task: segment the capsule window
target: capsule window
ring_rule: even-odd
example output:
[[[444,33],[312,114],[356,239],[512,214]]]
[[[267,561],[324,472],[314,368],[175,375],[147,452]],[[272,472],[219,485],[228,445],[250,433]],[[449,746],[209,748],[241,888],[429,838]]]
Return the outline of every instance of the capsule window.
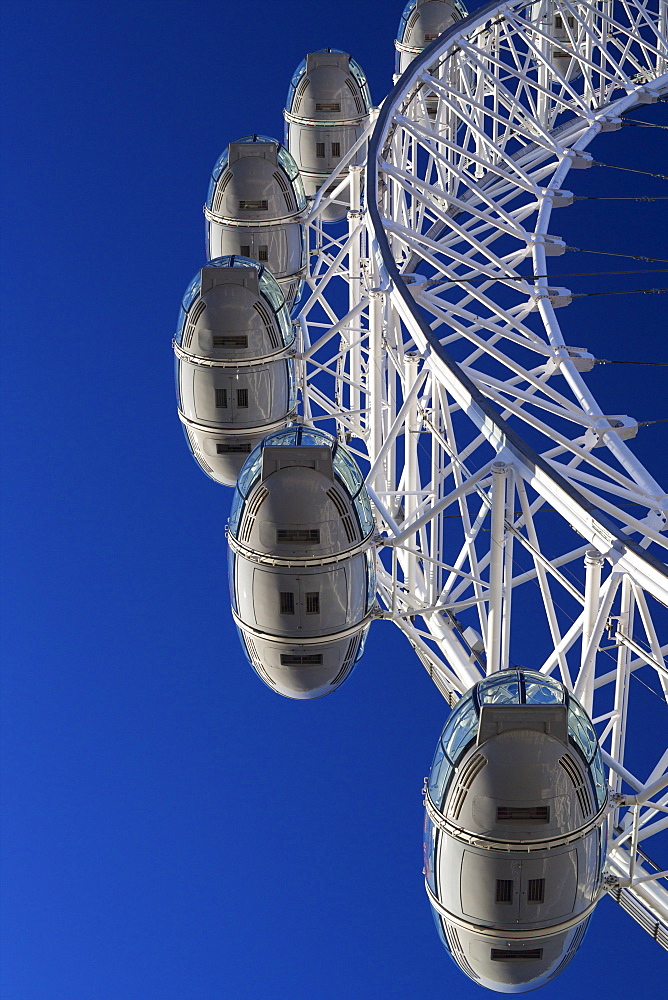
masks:
[[[332,157],[339,158],[341,155],[341,146],[340,142],[332,142]]]
[[[240,255],[244,257],[250,258],[251,255],[250,250],[250,245],[240,245]]]
[[[491,960],[498,962],[509,962],[539,960],[542,959],[543,952],[543,948],[525,949],[513,949],[511,948],[503,949],[491,948]]]
[[[306,592],[305,596],[306,600],[306,614],[320,614],[320,592]]]
[[[215,387],[215,401],[216,408],[227,408],[228,404],[227,399],[227,389],[224,387]]]
[[[545,888],[545,878],[528,879],[527,896],[527,902],[538,904],[544,902]]]
[[[237,396],[237,408],[248,408],[248,388],[241,388],[236,390]]]
[[[323,654],[281,654],[280,659],[281,665],[293,666],[298,665],[320,665],[323,661]]]
[[[316,111],[329,113],[334,112],[341,112],[341,106],[340,102],[316,102]]]
[[[238,444],[223,442],[216,442],[216,454],[250,454],[251,448],[251,443],[238,443]]]
[[[321,158],[325,157],[325,142],[316,142],[316,157]]]
[[[320,544],[320,529],[277,529],[276,538],[278,543],[309,543]]]
[[[503,807],[501,806],[497,808],[497,822],[520,823],[529,822],[538,824],[541,823],[548,823],[550,818],[550,806],[522,807]]]
[[[513,899],[513,879],[496,879],[496,903],[511,904]]]
[[[295,611],[294,592],[280,592],[280,614],[294,615]]]
[[[243,199],[239,201],[239,209],[244,210],[257,211],[268,210],[268,199]]]
[[[259,262],[268,262],[269,257],[268,250],[268,245],[260,245],[258,251],[258,258],[257,258]]]
[[[241,349],[248,347],[248,335],[219,336],[213,335],[213,347]]]

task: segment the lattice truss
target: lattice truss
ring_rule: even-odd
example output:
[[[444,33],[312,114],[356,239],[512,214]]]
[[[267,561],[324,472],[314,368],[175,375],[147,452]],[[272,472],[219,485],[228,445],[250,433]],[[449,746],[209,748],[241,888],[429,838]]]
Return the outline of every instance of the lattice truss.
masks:
[[[610,771],[614,807],[610,817],[609,888],[658,937],[668,923],[668,891],[642,850],[648,838],[668,828],[667,721],[655,732],[654,747],[630,768],[625,738],[635,696],[634,674],[668,700],[667,638],[668,574],[665,564],[667,496],[624,443],[638,428],[625,414],[603,414],[584,379],[593,357],[562,333],[556,310],[572,301],[569,290],[551,284],[548,264],[567,247],[552,231],[552,211],[573,201],[565,186],[570,169],[590,166],[589,143],[602,131],[619,128],[621,114],[668,92],[665,1],[588,3],[546,2],[490,5],[448,31],[411,65],[360,142],[368,143],[367,169],[348,167],[353,151],[323,189],[350,206],[347,227],[322,227],[323,196],[315,203],[309,221],[311,269],[301,310],[303,411],[306,422],[332,422],[365,469],[379,529],[378,615],[392,619],[405,634],[450,706],[482,675],[519,662],[559,677],[582,700],[596,726]]]

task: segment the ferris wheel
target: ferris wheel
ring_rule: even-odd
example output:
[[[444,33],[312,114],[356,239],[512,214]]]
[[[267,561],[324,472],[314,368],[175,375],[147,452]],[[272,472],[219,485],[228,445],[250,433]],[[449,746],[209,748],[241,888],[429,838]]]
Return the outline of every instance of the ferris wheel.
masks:
[[[668,496],[627,446],[639,426],[630,416],[602,412],[586,382],[595,358],[582,346],[572,345],[567,312],[562,331],[558,310],[570,305],[573,293],[550,278],[553,261],[568,249],[558,233],[558,209],[573,204],[567,175],[593,165],[589,146],[600,133],[620,128],[623,113],[668,94],[668,7],[664,0],[602,0],[587,4],[560,0],[488,4],[416,50],[401,45],[398,80],[381,107],[351,123],[347,150],[332,171],[304,173],[309,206],[302,214],[308,255],[305,290],[292,311],[294,337],[276,345],[274,356],[300,389],[300,425],[331,431],[362,471],[375,518],[376,604],[368,616],[390,620],[401,630],[451,709],[485,678],[511,670],[514,630],[534,622],[533,662],[523,666],[562,686],[593,722],[605,770],[607,844],[603,885],[637,922],[668,949],[668,865],[652,862],[652,844],[668,826],[668,757],[664,729],[638,771],[627,764],[625,740],[634,698],[632,675],[653,676],[668,701],[666,527]],[[444,832],[450,829],[425,789],[427,813]],[[293,80],[292,94],[303,94],[306,66]],[[284,426],[291,403],[286,401],[273,426]],[[285,279],[295,300],[294,267]],[[288,127],[298,129],[299,117],[287,113]]]
[[[667,946],[668,894],[649,858],[651,837],[668,827],[665,732],[657,734],[656,753],[639,774],[625,768],[625,732],[633,694],[629,681],[635,671],[653,672],[667,697],[665,617],[668,594],[665,527],[668,497],[625,444],[638,429],[631,417],[602,413],[585,381],[594,359],[563,332],[557,311],[570,303],[570,291],[550,281],[551,260],[565,252],[552,211],[572,203],[567,174],[592,165],[589,146],[599,133],[620,128],[622,113],[667,93],[666,6],[640,2],[581,4],[549,0],[539,3],[488,4],[438,37],[403,73],[369,130],[365,168],[343,160],[310,212],[310,290],[298,315],[303,341],[301,381],[306,421],[336,420],[339,435],[362,464],[379,526],[378,615],[393,621],[403,632],[450,706],[484,675],[508,668],[514,622],[540,616],[533,668],[558,678],[581,700],[597,729],[615,805],[607,863],[607,888],[635,919]],[[331,203],[349,198],[348,232],[335,238],[321,222]],[[344,307],[337,285],[348,286]],[[623,780],[635,794],[621,793]]]

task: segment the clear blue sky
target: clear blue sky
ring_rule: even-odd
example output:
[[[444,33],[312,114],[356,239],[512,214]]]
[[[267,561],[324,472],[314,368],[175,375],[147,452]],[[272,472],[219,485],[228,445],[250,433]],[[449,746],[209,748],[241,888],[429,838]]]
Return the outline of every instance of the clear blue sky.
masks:
[[[351,51],[366,70],[376,102],[389,90],[401,0],[201,2],[5,0],[3,12],[3,416],[5,499],[4,609],[3,1000],[409,1000],[421,996],[483,996],[450,962],[436,939],[421,877],[421,785],[447,710],[396,630],[379,622],[357,671],[338,693],[309,705],[277,698],[259,682],[241,654],[229,615],[224,531],[231,493],[205,478],[188,454],[176,416],[170,344],[181,294],[203,259],[203,205],[209,170],[225,144],[248,131],[282,135],[281,111],[290,75],[306,52],[329,45]],[[666,955],[608,900],[603,900],[577,961],[541,996],[595,998],[630,991],[637,1000],[652,995]],[[579,300],[567,311],[572,342],[605,357],[668,361],[664,297],[624,296]],[[668,256],[662,206],[591,202],[563,211],[558,222],[571,244]],[[589,382],[611,413],[630,413],[642,420],[668,417],[665,369],[606,367],[595,370]],[[629,128],[601,139],[599,159],[665,170],[665,131]],[[668,193],[668,185],[594,169],[572,177],[579,189]],[[641,431],[635,451],[666,481],[666,423]],[[564,270],[597,270],[602,259],[564,256]],[[531,634],[517,635],[518,660],[531,667]],[[578,291],[620,287],[621,279],[594,279]],[[666,107],[642,110],[646,119],[667,121]],[[663,275],[652,275],[642,287],[668,284]]]

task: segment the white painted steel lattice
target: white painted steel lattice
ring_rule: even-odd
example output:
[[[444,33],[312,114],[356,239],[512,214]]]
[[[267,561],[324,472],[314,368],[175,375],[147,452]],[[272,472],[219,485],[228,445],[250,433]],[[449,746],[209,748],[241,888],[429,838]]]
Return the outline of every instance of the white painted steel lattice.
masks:
[[[367,168],[353,167],[355,148],[328,181],[330,195],[316,199],[309,221],[311,271],[299,318],[303,340],[301,379],[305,421],[323,424],[332,419],[366,471],[379,529],[379,613],[400,627],[450,706],[482,675],[512,665],[513,620],[531,615],[536,623],[535,661],[524,666],[554,674],[575,692],[593,717],[610,770],[611,800],[608,887],[629,912],[668,948],[668,895],[665,878],[643,853],[668,823],[666,731],[656,733],[654,755],[637,774],[625,768],[625,735],[633,698],[631,674],[653,675],[668,697],[666,617],[668,574],[665,564],[667,496],[624,443],[638,429],[631,417],[602,413],[583,378],[594,359],[562,332],[556,310],[570,302],[570,291],[549,281],[550,260],[566,248],[553,227],[553,209],[569,204],[568,171],[592,165],[588,146],[600,132],[619,128],[621,114],[668,92],[665,1],[582,4],[546,1],[487,6],[434,41],[403,75],[360,142],[368,144]],[[321,226],[320,217],[330,199],[350,204],[347,232]],[[636,794],[622,793],[622,779]]]

